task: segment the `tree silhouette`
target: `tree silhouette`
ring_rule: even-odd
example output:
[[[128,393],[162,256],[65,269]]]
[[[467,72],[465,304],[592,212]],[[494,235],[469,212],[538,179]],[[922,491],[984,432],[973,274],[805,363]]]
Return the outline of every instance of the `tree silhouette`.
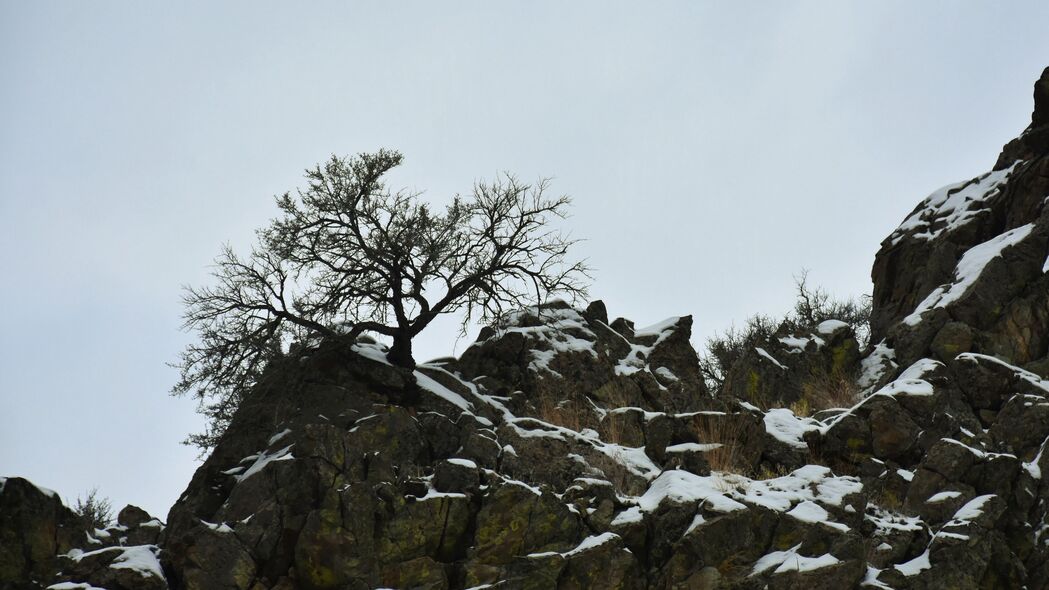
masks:
[[[258,242],[249,254],[241,257],[227,245],[216,260],[214,285],[185,289],[185,326],[199,334],[199,341],[188,346],[176,364],[182,373],[173,393],[194,393],[210,421],[208,432],[191,436],[187,442],[206,448],[213,445],[269,360],[287,353],[289,342],[311,342],[325,338],[341,338],[353,343],[362,332],[378,333],[393,339],[387,357],[392,364],[413,368],[412,339],[441,314],[461,314],[463,331],[473,318],[491,322],[511,310],[538,303],[555,293],[574,298],[585,295],[586,264],[567,259],[574,240],[548,226],[552,219],[565,217],[570,200],[567,196],[547,197],[548,181],[527,185],[508,174],[490,183],[476,182],[469,197],[456,196],[442,211],[435,211],[415,193],[388,190],[382,176],[403,162],[401,153],[383,150],[347,158],[334,158],[306,172],[307,187],[276,198],[280,214],[258,233]]]

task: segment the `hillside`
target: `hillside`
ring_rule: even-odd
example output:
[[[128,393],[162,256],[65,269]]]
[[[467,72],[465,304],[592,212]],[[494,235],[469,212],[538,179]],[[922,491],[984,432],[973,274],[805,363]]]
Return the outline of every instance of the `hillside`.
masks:
[[[902,588],[1049,588],[1049,414],[1049,72],[1048,68],[1035,85],[1032,125],[1007,145],[987,174],[942,188],[923,200],[885,240],[875,258],[870,345],[863,349],[849,324],[831,319],[803,332],[782,330],[738,359],[717,397],[707,390],[691,340],[692,316],[675,317],[644,329],[623,318],[611,319],[602,301],[578,310],[559,303],[520,311],[503,325],[487,328],[460,357],[433,361],[411,371],[387,364],[382,346],[369,340],[320,342],[272,364],[163,522],[129,505],[109,529],[84,531],[55,494],[17,477],[0,479],[0,588],[326,589],[331,588]],[[820,390],[841,374],[849,377],[845,408],[819,407]]]

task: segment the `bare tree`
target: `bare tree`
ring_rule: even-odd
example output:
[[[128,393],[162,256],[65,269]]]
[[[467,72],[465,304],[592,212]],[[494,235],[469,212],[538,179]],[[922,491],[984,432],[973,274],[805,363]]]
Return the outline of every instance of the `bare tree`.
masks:
[[[226,246],[216,261],[215,285],[185,290],[185,326],[198,332],[200,339],[184,351],[178,364],[182,377],[174,389],[175,394],[194,393],[211,422],[208,433],[191,436],[188,442],[204,447],[212,445],[269,360],[284,354],[290,341],[308,341],[318,338],[343,338],[352,343],[362,332],[373,332],[393,339],[387,360],[399,366],[413,368],[412,339],[441,314],[461,314],[463,330],[475,317],[490,322],[508,311],[543,301],[555,292],[573,299],[585,295],[586,264],[568,259],[568,250],[576,241],[549,226],[550,221],[567,216],[568,196],[547,197],[548,183],[524,184],[508,174],[491,183],[476,183],[469,197],[456,196],[444,210],[434,210],[413,192],[388,190],[382,176],[402,162],[401,153],[386,150],[347,158],[334,157],[306,173],[307,187],[278,197],[279,216],[258,233],[258,243],[249,255],[242,257]]]

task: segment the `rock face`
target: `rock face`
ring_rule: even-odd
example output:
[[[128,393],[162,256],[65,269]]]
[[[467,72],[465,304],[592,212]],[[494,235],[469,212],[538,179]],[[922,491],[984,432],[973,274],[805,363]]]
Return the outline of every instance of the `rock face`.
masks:
[[[84,532],[76,515],[62,504],[61,500],[55,492],[36,486],[24,478],[0,478],[0,587],[36,587],[33,583],[48,581],[54,572],[56,556],[76,546]]]
[[[37,486],[23,478],[0,478],[0,589],[59,588],[104,588],[110,590],[159,590],[169,588],[157,556],[161,549],[156,545],[164,525],[138,507],[128,506],[121,510],[116,523],[104,529],[87,529],[79,517],[63,504],[57,493]]]
[[[162,523],[130,505],[107,530],[84,531],[55,495],[14,477],[0,482],[0,588],[217,589],[460,588],[1005,589],[1049,590],[1049,253],[1049,69],[1036,84],[1033,125],[1006,146],[991,173],[933,193],[886,239],[876,259],[872,345],[861,351],[851,327],[831,320],[806,333],[778,333],[731,366],[719,400],[706,391],[691,343],[692,317],[676,317],[643,329],[622,318],[610,322],[600,301],[581,311],[560,303],[524,311],[487,330],[459,359],[434,360],[409,371],[386,364],[383,347],[370,342],[323,342],[272,364],[237,412],[227,432]]]
[[[946,363],[959,353],[974,352],[999,356],[1021,366],[1045,369],[1049,366],[1049,278],[1046,273],[1049,238],[1049,207],[1045,206],[1049,187],[1049,74],[1048,68],[1035,86],[1035,109],[1030,126],[1016,139],[1007,144],[993,169],[984,175],[940,189],[921,202],[898,229],[886,239],[876,257],[872,273],[874,284],[872,342],[883,341],[895,350],[901,365],[931,354]]]

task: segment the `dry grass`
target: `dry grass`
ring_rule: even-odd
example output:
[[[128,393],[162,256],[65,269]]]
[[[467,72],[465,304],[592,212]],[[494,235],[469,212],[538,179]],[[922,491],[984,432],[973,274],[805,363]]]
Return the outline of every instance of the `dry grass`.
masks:
[[[601,423],[602,427],[601,431],[602,435],[602,441],[615,444],[622,444],[623,438],[623,417],[607,413]]]
[[[802,385],[802,397],[791,405],[791,409],[797,416],[807,416],[819,411],[836,408],[851,408],[859,399],[859,389],[852,377],[837,371],[829,372],[814,372]]]
[[[718,471],[736,473],[742,473],[748,470],[749,466],[744,464],[742,452],[746,433],[746,425],[740,416],[727,415],[704,415],[696,416],[693,420],[693,432],[700,443],[715,443],[721,446],[703,453],[712,471]]]
[[[537,406],[537,418],[545,422],[559,426],[578,432],[586,427],[584,421],[584,414],[587,410],[571,400],[556,401],[550,396],[542,396]]]
[[[770,466],[764,463],[756,472],[754,479],[763,480],[776,479],[774,478],[782,477],[791,473],[791,470],[781,465]]]

